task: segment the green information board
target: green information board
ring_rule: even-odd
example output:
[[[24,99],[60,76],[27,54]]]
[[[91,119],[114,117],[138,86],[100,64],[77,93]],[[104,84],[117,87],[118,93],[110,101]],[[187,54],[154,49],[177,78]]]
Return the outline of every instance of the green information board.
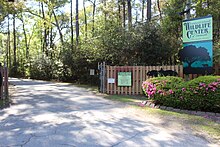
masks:
[[[183,31],[183,43],[191,42],[202,41],[212,40],[212,35],[213,31],[212,26],[212,16],[208,16],[204,17],[188,20],[183,21],[182,25]]]
[[[132,72],[118,72],[118,86],[132,86],[132,79],[131,81],[132,77]]]

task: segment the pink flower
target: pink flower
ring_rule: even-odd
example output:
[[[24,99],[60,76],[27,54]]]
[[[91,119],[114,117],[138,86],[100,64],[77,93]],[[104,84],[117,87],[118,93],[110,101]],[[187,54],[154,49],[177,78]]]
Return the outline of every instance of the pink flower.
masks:
[[[160,95],[163,91],[162,90],[158,90],[158,92]]]
[[[206,87],[206,84],[204,83],[200,83],[199,86],[202,87]]]
[[[213,92],[217,89],[213,87],[212,90]]]
[[[171,94],[173,94],[174,93],[172,89],[170,89],[169,92]]]
[[[186,88],[182,88],[182,91],[186,91]]]

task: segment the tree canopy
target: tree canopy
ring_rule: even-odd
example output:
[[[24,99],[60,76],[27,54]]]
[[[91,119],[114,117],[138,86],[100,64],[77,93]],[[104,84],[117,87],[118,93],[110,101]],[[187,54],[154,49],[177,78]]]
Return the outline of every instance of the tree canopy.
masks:
[[[11,76],[18,76],[49,80],[53,79],[65,81],[75,81],[86,82],[91,78],[88,73],[89,69],[96,69],[98,62],[104,61],[110,65],[167,65],[180,63],[178,57],[178,53],[182,48],[181,32],[182,28],[181,24],[184,16],[178,14],[185,9],[186,4],[186,0],[90,0],[33,0],[29,1],[19,0],[11,2],[0,0],[1,5],[0,8],[0,61],[9,67]],[[219,49],[220,33],[220,9],[220,0],[192,0],[192,13],[191,18],[209,15],[210,13],[213,17],[214,34],[213,34],[215,50],[217,53]]]

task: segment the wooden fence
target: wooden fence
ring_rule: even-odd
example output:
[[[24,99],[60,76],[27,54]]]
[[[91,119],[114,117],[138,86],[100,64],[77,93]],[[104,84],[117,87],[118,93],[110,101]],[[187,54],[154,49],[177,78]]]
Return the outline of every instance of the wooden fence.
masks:
[[[141,85],[142,87],[142,82],[151,77],[149,76],[147,76],[147,72],[154,70],[155,70],[159,71],[162,67],[163,70],[172,70],[177,72],[179,77],[181,77],[185,78],[183,72],[183,66],[181,65],[163,66],[108,66],[107,64],[106,69],[106,91],[104,91],[108,94],[116,94],[135,95],[136,95],[144,93],[142,91]],[[131,78],[132,82],[131,86],[118,86],[118,82],[117,84],[118,78],[118,72],[131,72]],[[187,77],[190,79],[197,78],[195,77],[201,76],[196,74],[191,74]],[[114,80],[110,82],[109,83],[110,80]]]
[[[0,70],[2,77],[2,81],[3,79],[2,85],[0,85],[1,86],[0,91],[0,99],[3,99],[8,97],[8,69],[9,68],[5,67],[0,66]]]

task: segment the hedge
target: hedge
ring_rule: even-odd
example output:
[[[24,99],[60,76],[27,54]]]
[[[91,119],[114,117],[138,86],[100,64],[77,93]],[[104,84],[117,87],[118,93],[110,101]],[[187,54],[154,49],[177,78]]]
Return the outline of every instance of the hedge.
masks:
[[[144,82],[143,81],[142,87],[144,92],[148,99],[150,99],[155,101],[161,105],[166,106],[183,109],[201,111],[217,112],[220,113],[220,77],[218,76],[202,76],[187,82],[184,82],[183,78],[177,77],[163,77],[151,78]]]

